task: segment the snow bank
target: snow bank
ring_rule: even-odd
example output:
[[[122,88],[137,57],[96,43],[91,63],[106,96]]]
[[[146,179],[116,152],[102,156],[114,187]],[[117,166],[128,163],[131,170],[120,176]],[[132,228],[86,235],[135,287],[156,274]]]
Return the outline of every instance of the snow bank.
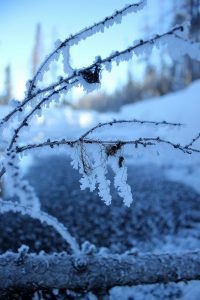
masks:
[[[164,96],[160,98],[155,98],[131,105],[127,105],[123,107],[119,115],[124,118],[128,118],[132,117],[142,119],[146,119],[160,121],[165,120],[169,122],[179,122],[185,125],[178,136],[180,142],[185,144],[189,142],[193,136],[200,132],[200,119],[199,115],[200,111],[200,101],[199,97],[200,85],[200,80],[193,83],[187,88],[178,92],[169,94]],[[176,139],[175,133],[174,135],[172,131],[165,135],[173,139]],[[198,144],[200,147],[200,140]]]

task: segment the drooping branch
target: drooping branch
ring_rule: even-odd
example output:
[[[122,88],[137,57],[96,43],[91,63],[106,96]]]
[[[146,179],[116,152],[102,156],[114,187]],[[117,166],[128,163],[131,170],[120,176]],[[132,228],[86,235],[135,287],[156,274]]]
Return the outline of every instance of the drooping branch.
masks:
[[[83,141],[89,134],[93,132],[99,128],[109,125],[111,126],[114,125],[124,123],[137,123],[141,125],[144,124],[152,124],[156,126],[163,125],[176,126],[180,126],[183,124],[177,123],[169,123],[165,121],[160,122],[150,121],[144,121],[133,119],[135,120],[116,120],[108,122],[98,124],[89,130],[78,139],[77,142],[79,141]],[[24,119],[19,126],[19,127],[15,129],[15,132],[9,145],[8,150],[12,150],[11,149],[17,138],[21,129],[26,126],[28,126],[28,122],[30,118],[35,112],[36,111],[41,108],[42,105],[52,97],[55,95],[59,95],[60,92],[66,89],[67,89],[67,87],[63,87],[53,92],[48,96],[42,99],[29,113]],[[59,141],[55,141],[56,144],[59,145]],[[67,145],[71,142],[66,142]],[[50,144],[50,146],[55,146],[52,144]],[[73,142],[70,143],[73,144]]]
[[[21,153],[25,151],[37,148],[49,147],[52,148],[55,146],[66,145],[73,146],[81,142],[83,144],[97,144],[107,146],[111,146],[119,144],[122,146],[127,145],[131,145],[131,144],[136,146],[141,145],[145,147],[148,146],[154,146],[160,143],[169,145],[173,148],[182,151],[183,153],[190,154],[193,152],[197,152],[200,153],[200,150],[183,146],[179,144],[173,143],[170,141],[159,138],[161,137],[153,138],[141,138],[134,140],[112,140],[90,139],[82,139],[82,136],[81,139],[73,140],[66,140],[66,139],[50,141],[49,139],[45,142],[37,144],[31,144],[16,148],[16,153]]]
[[[34,289],[57,288],[63,288],[78,291],[105,291],[115,286],[162,283],[196,280],[200,280],[200,251],[175,254],[154,254],[132,255],[112,255],[102,256],[98,254],[92,254],[88,255],[82,254],[78,256],[71,256],[65,253],[55,254],[50,255],[44,254],[37,255],[35,254],[6,253],[0,257],[0,289],[11,289],[16,287],[19,289]]]
[[[144,46],[149,45],[153,46],[155,43],[157,41],[168,36],[172,36],[175,33],[184,31],[184,27],[181,25],[179,25],[162,34],[158,35],[160,34],[155,35],[151,38],[146,40],[140,40],[139,42],[135,43],[131,46],[121,51],[113,51],[112,54],[105,58],[98,58],[98,61],[96,61],[89,66],[80,69],[74,72],[74,74],[69,77],[67,77],[62,80],[60,80],[46,88],[40,90],[39,93],[41,93],[45,91],[49,91],[50,89],[54,89],[59,87],[59,86],[69,82],[69,80],[73,79],[79,76],[82,76],[83,73],[88,70],[91,70],[97,66],[103,66],[107,64],[111,64],[114,61],[119,60],[126,56],[127,54],[127,59],[124,60],[130,60],[134,51],[139,49],[141,47],[146,47]]]
[[[59,51],[69,43],[72,45],[76,43],[77,43],[78,38],[79,40],[83,35],[87,34],[86,38],[93,34],[100,30],[100,25],[101,25],[105,26],[108,22],[112,20],[115,21],[118,15],[122,15],[122,16],[129,12],[131,12],[131,8],[136,8],[141,6],[142,9],[142,4],[144,3],[140,2],[139,3],[127,5],[122,9],[118,11],[117,11],[112,15],[97,23],[91,26],[86,28],[75,34],[69,37],[58,46],[56,48],[52,53],[50,53],[41,65],[33,78],[30,82],[27,94],[27,97],[14,109],[5,116],[0,123],[0,125],[2,125],[10,119],[15,113],[19,113],[22,112],[24,106],[39,94],[47,92],[50,90],[54,89],[55,85],[51,85],[46,88],[36,90],[38,91],[34,93],[32,93],[32,91],[35,86],[35,82],[38,76],[41,72],[45,65],[49,63],[49,62],[58,51]],[[72,78],[70,77],[64,82],[66,83]],[[96,29],[94,33],[93,30]]]
[[[65,78],[42,89],[38,89],[37,92],[33,93],[33,94],[26,97],[20,104],[1,120],[0,125],[1,126],[3,125],[10,120],[10,118],[14,116],[17,112],[18,113],[20,114],[23,110],[25,105],[26,105],[32,100],[38,96],[45,93],[49,92],[53,92],[61,88],[65,88],[65,84],[66,85],[72,81],[78,79],[85,71],[90,70],[91,70],[97,66],[102,66],[107,64],[111,64],[114,60],[119,59],[124,56],[126,55],[130,56],[126,59],[130,59],[134,50],[138,50],[140,47],[144,47],[146,45],[154,45],[155,42],[167,36],[170,36],[177,32],[183,31],[185,27],[181,26],[177,26],[172,29],[168,31],[163,34],[154,36],[153,38],[145,40],[141,40],[137,43],[132,46],[129,47],[122,51],[116,51],[114,52],[109,56],[103,59],[99,59],[89,66],[80,69],[76,71],[71,75]]]
[[[74,79],[74,76],[71,76],[62,81],[60,81],[54,84],[42,89],[38,89],[37,92],[33,92],[34,87],[35,89],[36,80],[39,74],[43,71],[44,67],[48,64],[55,54],[57,53],[68,44],[71,46],[77,43],[82,39],[88,38],[90,36],[100,31],[104,30],[104,27],[108,26],[109,22],[117,23],[119,21],[118,17],[122,17],[132,12],[136,12],[144,7],[146,1],[144,0],[137,3],[127,5],[123,8],[121,10],[115,11],[115,13],[107,17],[101,21],[90,26],[73,35],[72,35],[67,38],[48,55],[37,71],[33,78],[30,82],[27,93],[27,97],[14,109],[4,117],[0,123],[1,125],[6,122],[16,113],[20,113],[25,105],[38,95],[52,90],[61,83],[68,83],[70,79]]]
[[[114,23],[119,23],[119,17],[120,19],[124,16],[125,16],[130,13],[135,12],[136,12],[142,9],[146,3],[146,0],[144,0],[140,1],[140,2],[127,5],[123,8],[114,12],[115,13],[111,15],[100,21],[99,22],[92,25],[83,29],[79,32],[75,34],[70,36],[60,43],[52,53],[50,53],[41,65],[31,81],[30,84],[28,91],[28,97],[30,97],[32,93],[32,91],[35,86],[36,80],[38,76],[42,71],[46,64],[50,63],[49,62],[55,54],[59,52],[60,50],[68,45],[72,46],[78,43],[80,40],[85,39],[101,31],[102,33],[104,30],[104,28],[110,25],[111,21],[113,26]]]
[[[87,138],[90,134],[94,132],[100,128],[107,126],[114,126],[118,124],[132,124],[147,125],[164,126],[168,126],[179,127],[183,125],[180,123],[174,123],[163,121],[161,122],[149,121],[133,119],[134,120],[114,120],[110,122],[100,123],[90,129],[82,135],[76,140],[69,140],[65,139],[52,141],[48,139],[44,142],[36,144],[30,144],[22,146],[17,146],[15,149],[16,153],[21,153],[28,150],[39,148],[48,147],[52,148],[56,146],[60,146],[65,145],[73,146],[81,142],[83,144],[98,144],[106,146],[113,146],[118,144],[125,145],[131,144],[136,146],[141,145],[145,147],[148,146],[155,146],[160,143],[167,144],[173,148],[182,151],[183,153],[190,154],[194,152],[200,153],[200,150],[190,147],[190,144],[183,146],[179,144],[166,140],[162,139],[159,137],[148,137],[131,140],[118,140],[120,139],[113,140],[109,140],[93,139]],[[35,107],[23,121],[19,127],[15,130],[15,134],[10,145],[12,146],[21,128],[27,126],[27,122],[31,115],[41,106],[43,102],[48,99],[45,98]],[[3,168],[0,172],[0,177],[2,177],[6,170]]]
[[[137,146],[142,144],[144,147],[149,146],[154,146],[160,143],[167,144],[173,148],[182,151],[183,153],[190,154],[193,152],[200,152],[200,150],[192,148],[187,146],[183,146],[180,144],[174,143],[168,140],[163,139],[159,137],[147,137],[143,138],[141,137],[137,139],[133,140],[122,140],[118,139],[114,140],[106,140],[90,138],[87,138],[90,134],[103,127],[108,126],[114,126],[118,124],[136,124],[143,125],[166,126],[179,127],[183,125],[180,123],[172,123],[164,121],[160,122],[148,121],[134,119],[132,120],[115,120],[108,122],[98,124],[87,131],[83,134],[76,140],[69,140],[65,139],[52,141],[48,139],[44,142],[36,144],[31,144],[23,146],[16,147],[16,152],[19,153],[29,150],[37,148],[48,147],[52,148],[55,146],[66,145],[73,146],[79,143],[86,144],[97,144],[107,146],[111,146],[119,144],[122,146],[130,144]]]
[[[13,202],[0,199],[0,214],[9,213],[7,212],[19,213],[22,215],[27,215],[33,219],[39,220],[40,222],[50,226],[54,228],[70,246],[73,252],[73,253],[78,254],[80,253],[79,245],[78,244],[74,237],[70,234],[66,227],[55,218],[47,213],[40,210],[36,212],[32,209],[28,207],[23,206],[18,203]]]
[[[28,122],[31,116],[38,110],[40,110],[42,105],[46,102],[52,97],[59,94],[60,91],[66,89],[66,87],[64,87],[59,90],[55,91],[55,90],[47,96],[42,99],[27,115],[23,120],[19,126],[15,129],[14,134],[8,147],[8,150],[11,150],[13,146],[14,142],[15,143],[20,131],[23,127],[28,126]]]
[[[178,123],[173,123],[164,121],[160,122],[152,121],[140,120],[134,119],[132,120],[115,120],[108,122],[100,123],[95,126],[94,127],[90,129],[80,137],[80,141],[81,139],[85,139],[88,135],[92,133],[96,130],[102,127],[108,126],[112,126],[118,124],[122,124],[133,123],[141,125],[147,124],[145,125],[152,125],[152,124],[156,126],[164,125],[164,126],[168,125],[169,126],[181,126],[184,124]]]

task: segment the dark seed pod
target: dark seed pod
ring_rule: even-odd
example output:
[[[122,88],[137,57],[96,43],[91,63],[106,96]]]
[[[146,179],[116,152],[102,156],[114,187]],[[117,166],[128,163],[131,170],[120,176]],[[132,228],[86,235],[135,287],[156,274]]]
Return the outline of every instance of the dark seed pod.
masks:
[[[117,150],[117,147],[115,146],[108,146],[106,150],[106,152],[108,156],[112,156],[116,154]]]
[[[123,144],[121,143],[123,142],[118,142],[116,145],[108,146],[106,150],[106,152],[108,156],[112,156],[116,154],[118,150],[120,150]]]
[[[81,72],[81,74],[85,81],[91,84],[94,83],[100,83],[100,66],[96,65],[92,68],[90,68],[85,70]]]

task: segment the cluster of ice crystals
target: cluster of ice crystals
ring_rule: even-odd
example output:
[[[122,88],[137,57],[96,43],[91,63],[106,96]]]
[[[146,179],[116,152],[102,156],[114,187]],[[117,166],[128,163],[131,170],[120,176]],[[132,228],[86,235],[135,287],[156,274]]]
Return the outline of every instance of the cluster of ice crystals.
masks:
[[[134,50],[134,54],[137,56],[143,55],[147,55],[147,56],[151,54],[154,44],[150,42],[150,43],[141,44],[141,42],[139,42],[139,44],[140,46],[135,48]]]
[[[108,165],[110,164],[112,169],[114,173],[114,185],[117,190],[120,197],[122,197],[124,204],[129,207],[133,201],[132,196],[131,189],[127,182],[127,168],[124,163],[123,158],[120,152],[108,157],[108,155],[106,152],[105,147],[103,147],[99,144],[88,145],[84,145],[84,150],[82,144],[80,144],[76,152],[76,156],[72,155],[71,158],[73,157],[72,164],[75,169],[79,169],[81,176],[80,182],[82,190],[88,188],[92,191],[94,191],[97,185],[98,189],[98,193],[100,197],[105,203],[106,205],[110,205],[112,200],[110,189],[110,181],[107,177],[108,173]]]
[[[118,66],[121,62],[125,61],[129,61],[132,57],[132,55],[133,55],[131,51],[128,51],[126,52],[122,55],[120,55],[116,56],[115,61],[116,65]]]
[[[46,63],[43,64],[41,68],[37,74],[36,78],[36,82],[35,82],[36,84],[43,81],[44,77],[45,74],[49,71],[52,64],[52,63],[57,62],[58,62],[60,56],[60,52],[59,51],[55,51],[52,55],[46,57]]]
[[[133,199],[130,185],[127,182],[127,168],[125,165],[124,161],[124,157],[118,153],[115,156],[109,157],[109,161],[112,169],[115,175],[114,178],[114,185],[117,190],[119,195],[123,200],[124,204],[128,207],[130,206],[133,201]]]
[[[108,205],[111,203],[110,185],[110,181],[106,178],[107,170],[106,160],[105,153],[101,152],[99,145],[85,145],[79,144],[76,148],[76,155],[71,154],[72,161],[72,165],[75,169],[79,169],[81,176],[80,182],[80,186],[82,190],[89,188],[93,192],[98,185],[99,195],[104,202]]]
[[[106,205],[110,205],[112,200],[111,194],[110,191],[110,180],[108,180],[106,176],[107,174],[107,173],[106,154],[102,152],[97,148],[95,152],[94,151],[95,156],[94,158],[95,162],[94,169],[94,175],[96,178],[96,182],[98,185],[98,193],[101,198],[105,203]]]
[[[72,68],[70,62],[70,46],[68,45],[62,48],[63,62],[64,72],[70,76],[72,75],[74,70]]]
[[[107,61],[103,64],[106,71],[111,72],[112,68],[112,62],[111,61]]]

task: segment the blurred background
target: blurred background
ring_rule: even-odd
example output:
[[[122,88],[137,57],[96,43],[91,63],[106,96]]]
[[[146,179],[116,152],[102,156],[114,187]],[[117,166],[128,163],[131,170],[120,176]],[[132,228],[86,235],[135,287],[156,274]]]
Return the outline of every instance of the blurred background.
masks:
[[[26,81],[32,77],[45,57],[54,47],[54,43],[58,38],[63,40],[68,36],[102,19],[106,16],[112,14],[115,9],[120,9],[126,4],[128,0],[98,0],[92,1],[88,0],[82,1],[78,0],[70,1],[63,0],[53,1],[45,0],[41,1],[10,0],[0,2],[0,104],[7,104],[11,98],[23,99]],[[135,57],[129,62],[123,62],[118,67],[114,65],[111,73],[103,71],[102,88],[98,91],[85,95],[81,88],[74,89],[63,98],[61,105],[69,105],[69,101],[75,109],[93,109],[101,112],[112,111],[118,111],[122,105],[136,102],[145,99],[164,95],[182,89],[200,77],[200,63],[187,57],[183,58],[181,62],[173,62],[165,49],[161,51],[155,50],[150,56],[142,55]],[[122,20],[122,24],[114,26],[106,30],[104,34],[99,33],[76,46],[71,47],[71,62],[73,67],[82,67],[92,63],[96,55],[106,57],[114,50],[121,50],[132,44],[135,39],[147,38],[156,33],[161,33],[173,26],[189,20],[191,25],[189,34],[192,40],[200,41],[200,0],[161,1],[157,0],[150,0],[144,10],[136,14],[131,14]],[[48,80],[53,82],[62,72],[60,63],[53,63]]]

